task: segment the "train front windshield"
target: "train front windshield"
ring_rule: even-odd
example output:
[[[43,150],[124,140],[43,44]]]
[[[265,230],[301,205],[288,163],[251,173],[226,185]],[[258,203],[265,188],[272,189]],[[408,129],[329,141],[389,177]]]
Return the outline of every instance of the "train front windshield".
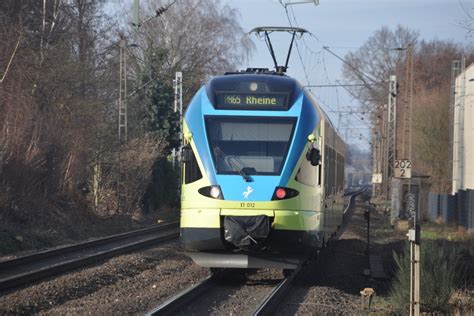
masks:
[[[206,128],[211,152],[216,170],[217,174],[237,174],[258,175],[278,175],[280,174],[288,152],[294,129],[296,119],[290,118],[248,117],[206,117]]]

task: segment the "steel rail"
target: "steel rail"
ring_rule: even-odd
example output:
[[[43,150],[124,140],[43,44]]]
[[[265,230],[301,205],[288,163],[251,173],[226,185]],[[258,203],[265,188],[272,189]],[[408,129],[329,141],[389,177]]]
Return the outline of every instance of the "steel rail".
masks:
[[[4,275],[9,274],[5,277],[0,277],[0,292],[21,286],[25,284],[59,274],[77,268],[96,263],[100,260],[147,247],[162,242],[174,239],[179,236],[179,222],[175,222],[115,235],[104,238],[55,249],[6,261],[0,263],[0,273]],[[80,254],[81,251],[93,251],[95,247],[99,247],[131,238],[148,235],[149,234],[156,234],[147,238],[118,245],[112,246],[108,249],[102,250],[87,254]],[[48,264],[46,260],[53,260],[62,256],[68,255],[72,255],[77,252],[77,257],[69,260],[59,260],[59,262]],[[35,267],[28,269],[28,265],[34,265]],[[44,261],[43,266],[41,261]]]
[[[180,293],[172,297],[154,309],[146,313],[147,316],[164,315],[171,315],[175,311],[181,308],[186,304],[190,302],[195,299],[209,289],[214,281],[216,275],[210,275],[205,279],[193,286],[188,288]]]
[[[299,273],[301,271],[302,265],[299,265],[291,274],[291,275],[285,278],[265,297],[261,303],[256,309],[253,314],[255,316],[272,315],[276,308],[280,302],[280,298],[291,288],[291,284],[295,278]]]
[[[109,236],[102,238],[61,247],[32,254],[4,261],[0,261],[0,270],[26,263],[37,261],[41,259],[49,258],[75,251],[85,249],[112,242],[146,234],[176,227],[180,223],[176,221],[167,224],[157,225],[141,229]]]
[[[282,280],[265,298],[253,314],[255,316],[269,315],[273,315],[276,308],[280,302],[280,298],[291,288],[291,284],[301,270],[304,264],[304,263],[297,267],[290,276]],[[355,197],[367,190],[363,188],[350,193],[349,203],[344,211],[344,215],[352,207]],[[336,238],[337,240],[340,236],[340,235],[344,229],[341,229]],[[347,218],[344,218],[342,226],[345,227],[346,222]]]

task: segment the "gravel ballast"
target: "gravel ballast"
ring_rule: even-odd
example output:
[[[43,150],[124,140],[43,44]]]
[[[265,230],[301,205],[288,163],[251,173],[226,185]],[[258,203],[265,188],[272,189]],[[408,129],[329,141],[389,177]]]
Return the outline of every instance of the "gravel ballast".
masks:
[[[208,270],[194,265],[191,260],[179,252],[179,243],[171,243],[159,247],[127,255],[120,256],[93,267],[74,272],[4,295],[0,297],[0,314],[30,314],[34,313],[55,315],[60,314],[93,314],[91,315],[141,313],[154,307],[162,300],[166,299],[171,294],[176,293],[203,278],[207,275]]]
[[[83,315],[142,314],[156,307],[167,299],[205,278],[209,273],[208,269],[199,267],[183,254],[178,242],[172,242],[150,249],[100,262],[95,266],[79,270],[0,296],[0,314],[35,314],[60,315],[64,314]],[[366,223],[363,217],[364,202],[362,198],[357,201],[358,206],[340,238],[329,247],[323,250],[317,260],[311,262],[303,269],[294,286],[281,302],[277,315],[292,315],[363,314],[359,292],[366,287],[373,287],[379,296],[384,296],[387,292],[388,280],[375,280],[364,275],[364,269],[368,269],[368,258],[365,253]],[[244,277],[237,275],[227,280],[222,281],[219,288],[208,293],[186,309],[176,313],[183,315],[248,315],[260,304],[262,300],[283,277],[282,270],[262,269],[248,271]],[[385,249],[384,244],[374,244],[370,250],[374,252],[381,252],[385,260],[391,256],[391,249]],[[372,222],[374,226],[383,222],[383,215],[373,214]]]

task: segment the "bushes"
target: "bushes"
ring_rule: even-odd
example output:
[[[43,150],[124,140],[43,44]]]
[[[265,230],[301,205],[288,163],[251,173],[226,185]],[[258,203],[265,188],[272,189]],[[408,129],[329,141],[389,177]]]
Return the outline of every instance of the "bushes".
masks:
[[[179,181],[180,177],[178,168],[174,169],[171,162],[167,158],[163,157],[163,158],[156,160],[152,168],[152,180],[147,189],[144,199],[144,208],[143,206],[144,213],[149,213],[159,208],[174,207],[179,207]]]
[[[445,241],[426,241],[421,246],[420,262],[421,290],[421,309],[425,311],[430,311],[449,312],[449,300],[454,290],[460,286],[461,277],[463,276],[463,263],[459,254],[459,248]],[[409,246],[407,245],[403,254],[398,255],[394,253],[394,259],[399,269],[394,278],[391,289],[391,293],[392,299],[398,311],[404,314],[408,311],[410,290],[410,257]]]

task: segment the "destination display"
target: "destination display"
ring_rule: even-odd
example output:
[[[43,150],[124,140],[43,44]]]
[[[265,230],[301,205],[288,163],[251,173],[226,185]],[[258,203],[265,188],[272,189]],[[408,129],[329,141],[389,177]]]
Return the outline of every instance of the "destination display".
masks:
[[[217,92],[216,95],[216,106],[221,109],[253,109],[257,110],[274,109],[278,109],[283,110],[287,109],[287,93],[256,93],[222,92]]]

